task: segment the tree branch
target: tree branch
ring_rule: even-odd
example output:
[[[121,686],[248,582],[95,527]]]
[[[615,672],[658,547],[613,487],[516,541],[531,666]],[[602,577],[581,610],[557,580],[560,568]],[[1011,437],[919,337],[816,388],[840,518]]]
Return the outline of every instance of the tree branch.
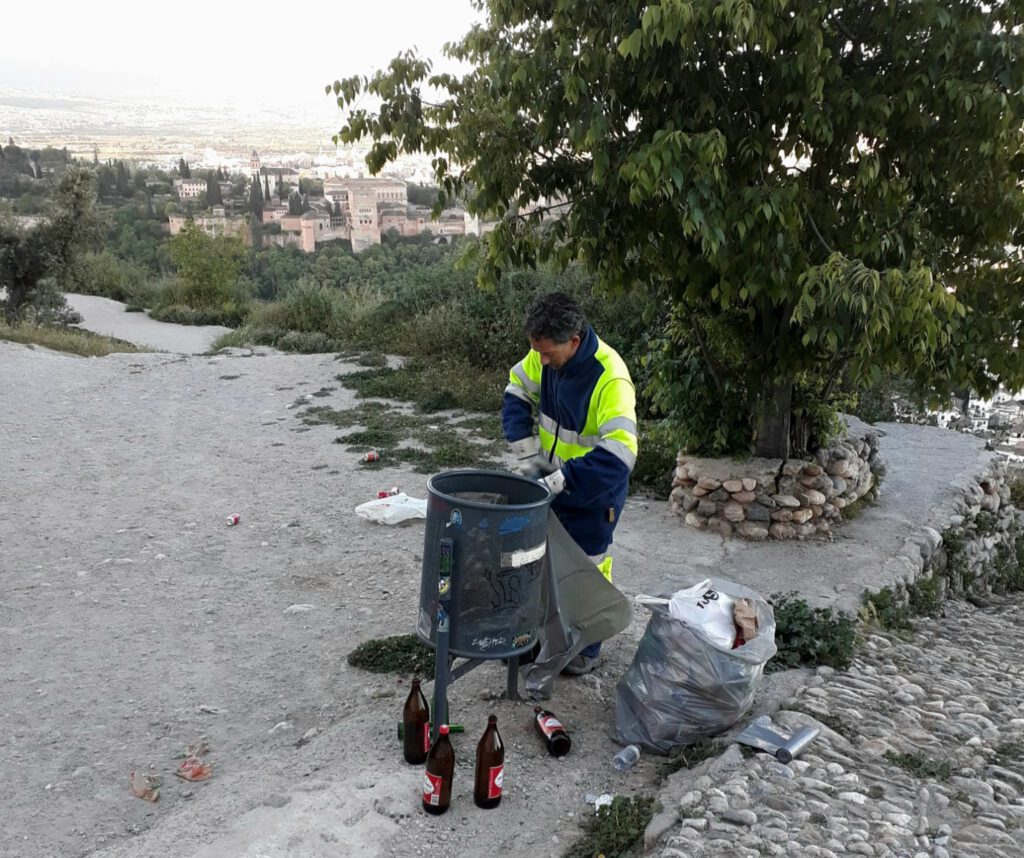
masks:
[[[718,392],[720,396],[724,399],[726,395],[724,386],[700,326],[700,322],[694,319],[693,330],[706,365]]]
[[[812,214],[808,210],[807,216],[813,230],[819,241],[827,252],[830,254],[834,253],[833,248],[826,242],[821,233]]]

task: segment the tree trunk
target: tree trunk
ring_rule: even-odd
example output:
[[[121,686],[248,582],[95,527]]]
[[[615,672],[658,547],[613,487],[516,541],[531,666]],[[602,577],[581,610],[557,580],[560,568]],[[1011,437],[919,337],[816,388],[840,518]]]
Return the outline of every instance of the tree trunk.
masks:
[[[793,384],[789,381],[767,383],[760,405],[757,426],[756,447],[755,452],[757,456],[768,458],[788,458],[790,450],[790,428]]]

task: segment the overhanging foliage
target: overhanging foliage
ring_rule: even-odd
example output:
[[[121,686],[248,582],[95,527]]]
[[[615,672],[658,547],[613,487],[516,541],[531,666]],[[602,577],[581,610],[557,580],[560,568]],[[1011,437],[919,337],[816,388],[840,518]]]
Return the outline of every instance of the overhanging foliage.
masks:
[[[430,64],[408,51],[372,77],[354,77],[328,86],[346,113],[339,141],[374,140],[367,162],[374,173],[403,151],[430,153],[443,202],[466,192],[470,212],[501,220],[481,252],[481,280],[492,283],[513,267],[581,259],[609,289],[650,289],[672,305],[679,331],[667,334],[661,400],[678,381],[671,363],[680,354],[695,355],[702,369],[682,386],[701,385],[712,412],[705,428],[692,432],[694,446],[721,449],[753,436],[760,454],[784,455],[789,449],[790,417],[800,447],[820,436],[843,382],[856,390],[894,370],[910,376],[921,391],[942,394],[957,384],[988,392],[997,384],[1024,385],[1024,362],[1015,344],[1024,315],[1019,293],[1021,258],[1016,245],[1024,209],[1020,180],[1024,93],[1021,2],[823,2],[819,0],[664,0],[660,3],[488,0],[486,21],[446,50],[474,68],[467,75],[431,75]],[[377,111],[355,106],[365,92],[381,102]],[[685,424],[688,402],[665,409]],[[709,325],[720,332],[717,344],[704,336]]]

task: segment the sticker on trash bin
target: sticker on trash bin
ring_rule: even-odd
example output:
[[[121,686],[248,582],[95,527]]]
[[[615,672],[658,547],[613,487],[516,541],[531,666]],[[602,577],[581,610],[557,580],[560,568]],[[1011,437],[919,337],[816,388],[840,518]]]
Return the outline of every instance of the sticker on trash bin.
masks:
[[[546,552],[546,542],[530,549],[524,549],[511,552],[504,552],[501,554],[500,563],[502,569],[516,568],[530,564],[543,558]]]

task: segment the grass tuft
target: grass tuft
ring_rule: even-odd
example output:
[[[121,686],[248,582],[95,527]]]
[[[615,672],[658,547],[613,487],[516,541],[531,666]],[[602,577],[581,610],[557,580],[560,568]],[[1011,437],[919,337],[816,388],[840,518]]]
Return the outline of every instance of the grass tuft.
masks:
[[[949,762],[945,760],[940,761],[926,756],[920,752],[906,753],[898,753],[891,751],[886,751],[885,758],[890,762],[898,766],[914,776],[920,778],[931,778],[942,781],[948,780],[951,774],[951,767]]]

